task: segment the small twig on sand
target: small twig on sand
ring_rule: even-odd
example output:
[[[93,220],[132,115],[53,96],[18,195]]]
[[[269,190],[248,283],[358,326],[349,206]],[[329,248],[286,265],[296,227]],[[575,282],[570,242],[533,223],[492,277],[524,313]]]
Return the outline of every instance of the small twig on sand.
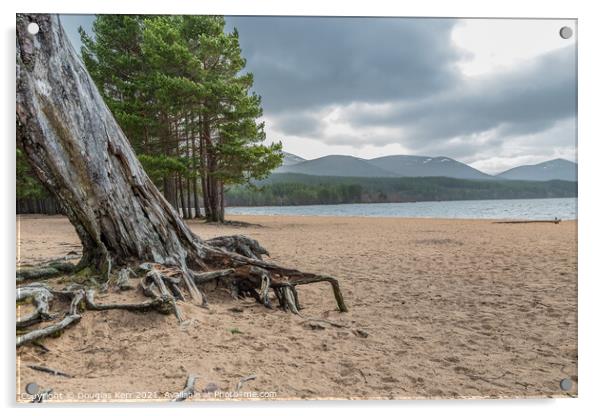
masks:
[[[308,318],[303,321],[303,323],[312,322],[318,322],[325,323],[338,328],[344,328],[351,329],[349,326],[339,323],[324,319],[316,318]]]
[[[495,224],[517,224],[538,223],[551,223],[558,224],[562,221],[560,220],[562,219],[556,218],[552,220],[521,220],[503,221],[499,221],[493,223]]]
[[[69,378],[73,378],[73,376],[63,372],[46,367],[37,365],[28,365],[28,367],[32,369],[37,371],[44,372],[57,376],[60,376]]]
[[[43,344],[38,341],[33,341],[32,344],[33,345],[37,346],[45,352],[50,352],[50,349]]]
[[[195,384],[197,377],[196,375],[189,375],[187,379],[186,384],[184,390],[177,394],[177,396],[171,401],[176,402],[178,402],[183,401],[190,397],[194,394],[195,390]]]
[[[255,375],[250,375],[240,379],[235,389],[236,392],[240,391],[244,384],[245,383],[249,381],[255,380],[258,377]]]

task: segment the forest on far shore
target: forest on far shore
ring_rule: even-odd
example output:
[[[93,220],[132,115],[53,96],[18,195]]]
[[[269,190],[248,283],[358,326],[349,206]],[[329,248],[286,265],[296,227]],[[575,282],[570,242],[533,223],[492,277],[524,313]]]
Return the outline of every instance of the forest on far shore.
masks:
[[[558,180],[543,182],[535,181],[493,180],[470,180],[439,177],[368,178],[352,177],[325,177],[309,175],[285,173],[277,173],[264,180],[256,182],[253,186],[236,186],[226,190],[226,205],[233,206],[307,205],[324,204],[407,202],[457,200],[513,199],[577,197],[577,183]]]

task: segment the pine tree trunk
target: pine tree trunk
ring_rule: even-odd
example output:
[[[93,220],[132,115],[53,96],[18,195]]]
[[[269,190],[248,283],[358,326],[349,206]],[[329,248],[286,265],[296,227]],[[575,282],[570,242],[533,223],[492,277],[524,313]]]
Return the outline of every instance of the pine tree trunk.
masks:
[[[189,219],[193,217],[192,213],[191,194],[191,183],[190,176],[191,166],[187,164],[186,187],[186,218]],[[191,158],[190,152],[190,148],[188,126],[188,121],[185,117],[184,127],[185,131],[186,153],[186,158],[189,163]]]
[[[210,138],[210,130],[208,122],[203,119],[202,122],[202,133],[200,143],[201,174],[202,188],[205,217],[207,221],[212,221],[213,215],[211,203],[211,190],[209,172],[210,171],[209,164],[209,148],[211,139]]]
[[[125,263],[130,259],[181,265],[197,247],[197,239],[149,179],[136,157],[127,139],[102,99],[93,82],[66,36],[56,15],[18,15],[17,20],[17,43],[16,47],[17,69],[17,135],[36,175],[58,202],[75,228],[83,246],[82,264],[95,266],[101,269],[108,267],[110,263]],[[27,24],[34,21],[41,27],[37,36],[27,33]],[[173,183],[173,178],[169,178],[167,184]]]
[[[202,216],[200,208],[198,190],[198,178],[195,176],[193,183],[194,204],[195,214],[195,218],[201,218]]]
[[[182,191],[182,181],[180,173],[176,174],[176,187],[178,198],[178,202],[176,206],[176,210],[181,213],[181,217],[185,219],[186,219],[186,212],[184,208],[184,195]],[[181,211],[180,209],[181,206]]]
[[[192,161],[193,177],[193,195],[195,215],[193,217],[198,218],[202,217],[200,209],[198,190],[198,165],[196,147],[196,138],[194,134],[193,134],[191,142]],[[199,135],[200,137],[200,130]]]

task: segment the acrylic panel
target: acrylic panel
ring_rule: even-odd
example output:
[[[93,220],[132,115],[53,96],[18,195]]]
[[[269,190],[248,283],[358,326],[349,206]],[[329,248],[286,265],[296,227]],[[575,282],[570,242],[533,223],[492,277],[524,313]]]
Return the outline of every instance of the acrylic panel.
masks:
[[[577,23],[576,19],[497,19],[362,17],[17,14],[16,23],[17,223],[16,334],[17,402],[137,402],[330,399],[558,398],[577,396]]]

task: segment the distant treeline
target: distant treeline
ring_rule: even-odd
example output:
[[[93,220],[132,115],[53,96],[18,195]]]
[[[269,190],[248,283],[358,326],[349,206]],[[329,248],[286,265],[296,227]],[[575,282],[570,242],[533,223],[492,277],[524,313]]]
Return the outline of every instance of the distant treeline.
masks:
[[[544,182],[532,181],[488,180],[467,180],[442,177],[397,178],[324,177],[298,174],[282,173],[271,175],[268,179],[258,182],[253,186],[241,186],[230,188],[226,193],[227,205],[232,206],[301,205],[324,204],[358,203],[411,202],[424,201],[505,199],[577,197],[577,183],[557,180]]]

